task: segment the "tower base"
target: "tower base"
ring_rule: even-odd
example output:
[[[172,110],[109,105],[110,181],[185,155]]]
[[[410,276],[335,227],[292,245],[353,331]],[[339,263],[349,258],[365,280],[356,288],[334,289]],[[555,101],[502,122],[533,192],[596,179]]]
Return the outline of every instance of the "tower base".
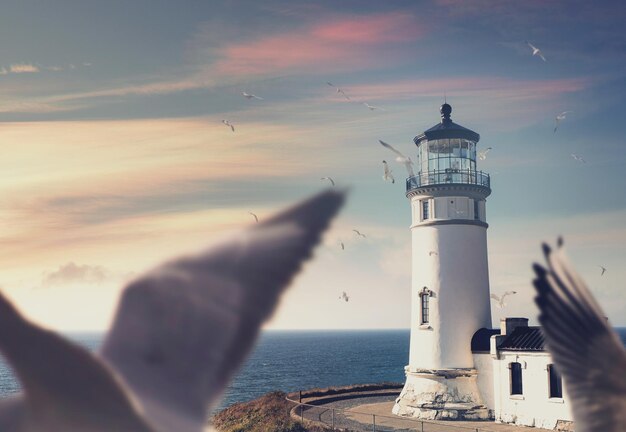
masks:
[[[392,410],[393,414],[403,416],[431,420],[493,420],[493,412],[484,405],[477,386],[477,369],[442,369],[436,370],[416,369],[410,370],[407,365],[406,372],[406,383]]]

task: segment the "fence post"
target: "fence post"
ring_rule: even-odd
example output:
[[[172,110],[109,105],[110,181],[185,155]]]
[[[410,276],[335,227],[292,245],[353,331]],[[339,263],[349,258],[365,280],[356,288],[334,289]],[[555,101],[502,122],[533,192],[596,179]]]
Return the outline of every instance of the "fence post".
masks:
[[[421,423],[421,432],[424,432],[424,423],[423,421],[419,422]]]
[[[299,394],[299,403],[303,402],[302,401],[302,392],[300,389]]]
[[[335,410],[333,407],[332,412],[332,429],[334,432],[335,428]]]
[[[376,432],[376,417],[373,413],[372,417],[373,415],[373,432]]]

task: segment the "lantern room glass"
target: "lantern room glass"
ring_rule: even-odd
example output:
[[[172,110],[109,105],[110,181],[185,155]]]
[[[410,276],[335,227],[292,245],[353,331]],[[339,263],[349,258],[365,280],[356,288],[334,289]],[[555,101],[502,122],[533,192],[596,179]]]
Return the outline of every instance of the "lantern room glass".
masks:
[[[436,172],[447,173],[476,173],[476,143],[471,140],[455,138],[446,138],[444,139],[430,140],[421,142],[418,149],[418,165],[420,172],[424,174]]]

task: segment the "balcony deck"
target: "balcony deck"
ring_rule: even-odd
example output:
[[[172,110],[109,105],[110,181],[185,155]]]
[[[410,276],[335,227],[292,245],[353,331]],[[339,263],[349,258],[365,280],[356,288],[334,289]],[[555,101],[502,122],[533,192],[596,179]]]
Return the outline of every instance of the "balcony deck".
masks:
[[[490,189],[490,178],[489,174],[479,171],[449,169],[436,171],[422,172],[406,179],[406,189],[407,193],[415,189],[426,186],[439,185],[451,185],[455,184],[474,185]]]

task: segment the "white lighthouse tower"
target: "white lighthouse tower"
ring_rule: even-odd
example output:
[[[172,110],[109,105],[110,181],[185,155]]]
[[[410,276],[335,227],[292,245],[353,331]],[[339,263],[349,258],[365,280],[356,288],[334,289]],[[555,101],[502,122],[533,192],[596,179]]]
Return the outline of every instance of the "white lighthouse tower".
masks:
[[[489,175],[477,170],[476,147],[480,137],[477,133],[452,122],[451,117],[452,107],[446,103],[441,106],[441,122],[414,138],[418,153],[418,174],[407,179],[407,196],[410,201],[412,213],[412,287],[411,302],[412,314],[409,364],[405,367],[406,384],[393,409],[394,414],[430,419],[488,419],[490,414],[482,399],[478,389],[477,376],[470,345],[473,334],[479,329],[491,327],[486,230],[485,201],[491,192]]]

